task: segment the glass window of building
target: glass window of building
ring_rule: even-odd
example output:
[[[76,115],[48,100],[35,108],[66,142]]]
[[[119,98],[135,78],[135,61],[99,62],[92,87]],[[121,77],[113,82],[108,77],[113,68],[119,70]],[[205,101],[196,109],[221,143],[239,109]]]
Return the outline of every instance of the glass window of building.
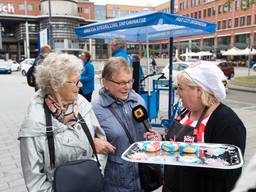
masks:
[[[208,8],[207,11],[207,16],[210,17],[211,17],[211,8]]]
[[[211,50],[214,46],[214,38],[206,38],[208,39],[203,39],[203,49],[206,50]]]
[[[29,11],[33,11],[33,5],[29,4],[27,7]]]
[[[228,4],[228,11],[231,12],[232,12],[232,4],[230,4],[232,3]]]
[[[243,17],[240,17],[240,26],[244,26],[245,24],[245,16],[241,16]]]
[[[192,16],[189,17],[193,18],[194,16],[194,14],[193,13],[189,14]]]
[[[221,14],[222,12],[222,5],[219,5],[218,8],[218,14]]]
[[[198,14],[197,12],[194,13],[195,15],[194,14],[195,18],[199,18],[198,17],[197,13]]]
[[[228,19],[228,28],[232,28],[232,19]]]
[[[250,41],[250,34],[241,34],[239,35],[235,35],[235,46],[242,49],[246,48]]]
[[[233,27],[238,27],[239,23],[239,18],[235,18],[235,26]]]
[[[231,41],[231,37],[229,36],[225,36],[221,37],[218,37],[217,42],[218,40],[218,45],[216,46],[220,49],[228,49],[230,47]]]
[[[218,21],[217,25],[217,29],[220,30],[221,28],[221,21]]]
[[[206,16],[207,10],[205,8],[203,11],[203,17],[206,18]]]
[[[241,3],[241,8],[242,10],[246,10],[247,8],[247,1],[246,0],[242,0]]]
[[[251,15],[248,15],[247,18],[247,25],[251,25]]]
[[[222,29],[226,29],[226,20],[223,20],[222,23]]]
[[[21,10],[25,10],[25,8],[24,4],[19,4],[18,9]]]
[[[201,11],[199,11],[198,14],[198,18],[201,19]]]
[[[226,4],[224,4],[223,7],[223,13],[227,13],[228,8]]]
[[[83,11],[84,10],[80,7],[78,7],[78,13],[82,13]]]
[[[216,10],[215,7],[212,7],[212,15],[214,16],[216,14]]]
[[[85,8],[85,14],[90,15],[90,8]]]
[[[235,11],[239,10],[240,4],[240,0],[236,0],[235,3]]]

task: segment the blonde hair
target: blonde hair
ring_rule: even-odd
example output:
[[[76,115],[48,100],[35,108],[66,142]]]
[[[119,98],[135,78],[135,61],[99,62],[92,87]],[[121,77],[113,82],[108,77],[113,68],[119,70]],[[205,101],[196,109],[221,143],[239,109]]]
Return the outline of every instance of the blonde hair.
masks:
[[[202,88],[201,101],[204,106],[205,106],[209,107],[213,105],[214,104],[218,103],[219,101],[214,95],[208,92],[203,89]],[[186,84],[193,89],[194,88],[195,88],[201,85],[199,85],[184,71],[182,71],[178,73],[176,77],[177,81],[185,80]]]
[[[69,75],[78,73],[79,74],[81,73],[82,67],[82,62],[80,59],[73,55],[60,53],[50,53],[44,60],[42,64],[36,67],[36,74],[35,72],[36,81],[38,88],[42,90],[42,92],[44,95],[52,93],[51,82],[55,81],[56,82],[62,86],[64,85],[64,84],[67,80]]]

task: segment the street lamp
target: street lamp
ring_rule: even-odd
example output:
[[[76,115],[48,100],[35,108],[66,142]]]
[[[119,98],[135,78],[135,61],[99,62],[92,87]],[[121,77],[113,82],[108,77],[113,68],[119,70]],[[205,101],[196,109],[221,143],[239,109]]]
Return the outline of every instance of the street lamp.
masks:
[[[52,22],[51,24],[52,20],[51,7],[51,0],[48,0],[49,10],[49,16],[48,23],[49,37],[49,43],[52,49],[54,48],[53,39]]]
[[[30,58],[30,53],[29,38],[29,34],[28,21],[26,17],[25,27],[26,41],[25,43],[24,41],[24,45],[26,58]],[[27,17],[27,0],[24,1],[25,16]]]

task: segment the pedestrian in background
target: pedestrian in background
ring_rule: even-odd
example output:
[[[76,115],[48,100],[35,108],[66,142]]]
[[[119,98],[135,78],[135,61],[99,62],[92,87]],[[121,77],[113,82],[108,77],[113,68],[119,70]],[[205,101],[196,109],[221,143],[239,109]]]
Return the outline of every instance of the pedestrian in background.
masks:
[[[83,67],[81,75],[81,79],[80,80],[83,85],[80,89],[79,93],[83,95],[89,102],[91,102],[92,96],[94,89],[94,77],[95,75],[93,62],[92,64],[91,60],[91,56],[89,52],[85,51],[80,55],[80,58],[83,62]]]
[[[113,57],[122,57],[131,65],[132,65],[132,61],[125,49],[126,45],[126,43],[123,38],[117,37],[119,38],[114,38],[111,44],[112,54]]]
[[[132,77],[132,68],[124,58],[119,57],[117,58],[110,58],[105,65],[102,72],[102,78],[103,88],[100,89],[98,99],[93,101],[93,109],[98,119],[101,126],[104,130],[106,134],[108,142],[110,142],[116,148],[114,154],[109,154],[105,170],[104,179],[104,192],[137,192],[141,191],[138,169],[138,164],[126,161],[121,158],[122,154],[131,144],[125,130],[124,125],[135,142],[144,140],[143,133],[144,135],[145,129],[143,123],[139,123],[133,118],[132,111],[133,108],[138,105],[145,105],[143,98],[132,89],[133,80]]]
[[[40,48],[40,53],[36,58],[32,65],[28,71],[26,75],[27,77],[27,81],[28,85],[35,88],[35,91],[39,90],[38,89],[36,82],[35,75],[34,76],[36,69],[36,67],[41,64],[46,57],[51,51],[52,53],[52,50],[50,46],[49,45],[45,45]]]
[[[55,168],[69,161],[84,159],[93,159],[93,151],[85,133],[78,119],[79,113],[86,123],[91,134],[94,139],[95,146],[97,153],[102,153],[106,154],[110,151],[113,151],[113,147],[107,142],[104,131],[102,130],[89,102],[85,98],[78,94],[79,89],[82,85],[80,81],[80,76],[82,68],[82,63],[80,59],[73,55],[51,53],[46,58],[37,68],[35,73],[37,84],[39,89],[34,95],[29,106],[24,120],[18,135],[20,143],[21,164],[25,182],[28,191],[33,192],[39,191],[44,192],[54,191],[53,185],[54,181],[54,170],[50,165],[50,159],[48,138],[46,132],[46,117],[44,111],[45,107],[50,111],[52,122],[52,131],[55,149]],[[102,170],[104,170],[104,166],[106,161],[106,155],[98,155]]]
[[[153,73],[156,73],[156,67],[157,65],[153,55],[151,57],[151,64],[153,69]]]

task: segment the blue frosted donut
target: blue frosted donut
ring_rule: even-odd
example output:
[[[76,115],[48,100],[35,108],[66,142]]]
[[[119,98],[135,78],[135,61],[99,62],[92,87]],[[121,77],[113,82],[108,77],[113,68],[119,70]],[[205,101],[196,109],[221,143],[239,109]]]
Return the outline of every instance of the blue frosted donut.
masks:
[[[174,152],[179,150],[177,149],[179,149],[177,144],[173,142],[163,142],[161,146],[161,149],[168,152]]]

